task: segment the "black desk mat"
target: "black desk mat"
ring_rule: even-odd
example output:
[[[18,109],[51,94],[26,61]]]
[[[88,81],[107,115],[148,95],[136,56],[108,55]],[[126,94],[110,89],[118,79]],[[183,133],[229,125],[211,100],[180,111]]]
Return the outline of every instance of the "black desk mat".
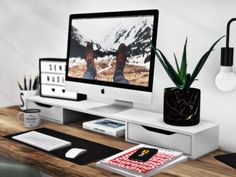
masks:
[[[65,160],[81,165],[85,165],[90,163],[95,162],[113,155],[120,152],[122,150],[111,147],[97,143],[80,138],[73,136],[69,135],[56,131],[46,128],[40,128],[33,131],[35,131],[56,137],[62,139],[66,140],[71,142],[73,144],[71,146],[52,151],[48,152],[32,146],[27,144],[25,145],[27,145],[45,152]],[[87,152],[73,159],[70,159],[65,157],[65,153],[72,148],[78,148],[87,149]],[[12,139],[12,136],[18,135],[27,132],[27,131],[23,132],[22,132],[5,136],[5,137],[14,141],[16,141],[20,143],[25,144],[16,140]]]
[[[236,168],[236,153],[230,153],[228,154],[218,155],[214,157],[216,159],[222,162],[223,163],[224,163],[234,168],[235,170]]]

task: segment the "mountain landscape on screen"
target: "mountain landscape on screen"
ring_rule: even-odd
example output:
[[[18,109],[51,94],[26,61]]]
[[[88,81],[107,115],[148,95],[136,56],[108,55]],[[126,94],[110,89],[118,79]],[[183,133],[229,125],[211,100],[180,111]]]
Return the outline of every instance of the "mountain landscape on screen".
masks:
[[[83,70],[81,67],[81,63],[85,63],[85,55],[87,42],[91,42],[93,44],[93,48],[95,55],[95,62],[97,67],[98,79],[103,76],[104,71],[106,71],[106,79],[110,69],[111,77],[108,77],[112,79],[112,72],[114,72],[115,62],[117,49],[122,42],[127,46],[127,60],[125,72],[127,77],[135,68],[135,73],[141,73],[140,78],[140,85],[146,85],[149,74],[150,64],[150,60],[153,23],[153,18],[146,17],[142,17],[142,18],[129,21],[126,19],[119,19],[114,22],[104,23],[101,22],[88,25],[88,27],[86,30],[80,29],[82,24],[77,23],[73,24],[72,22],[70,45],[70,50],[69,54],[70,62],[70,75],[75,77],[82,77],[82,72],[80,76],[76,73],[73,73],[79,70]],[[98,37],[92,37],[93,33],[97,33]],[[134,78],[130,78],[131,83]],[[77,67],[80,62],[80,68]],[[138,69],[141,72],[137,72]]]

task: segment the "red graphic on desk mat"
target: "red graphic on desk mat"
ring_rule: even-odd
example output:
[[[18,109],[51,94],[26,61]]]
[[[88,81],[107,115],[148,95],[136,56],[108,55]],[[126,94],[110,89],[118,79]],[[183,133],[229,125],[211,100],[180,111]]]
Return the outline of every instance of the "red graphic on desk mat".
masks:
[[[163,165],[172,160],[177,156],[173,154],[172,153],[167,151],[166,153],[164,152],[159,152],[157,153],[153,156],[148,161],[144,162],[140,162],[132,160],[129,160],[129,157],[133,154],[140,149],[136,149],[113,159],[109,160],[107,163],[112,165],[120,167],[125,169],[134,171],[142,173],[146,173],[154,169]]]

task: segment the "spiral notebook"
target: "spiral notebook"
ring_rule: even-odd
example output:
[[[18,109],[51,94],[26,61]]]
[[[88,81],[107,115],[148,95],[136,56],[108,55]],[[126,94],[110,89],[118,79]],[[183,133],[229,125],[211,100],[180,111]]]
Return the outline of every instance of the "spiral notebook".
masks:
[[[186,155],[185,157],[182,152],[175,151],[161,148],[142,144],[140,144],[122,152],[105,159],[100,161],[96,164],[97,166],[116,173],[126,176],[137,177],[137,176],[144,177],[148,177],[160,172],[162,170],[166,168],[187,160],[187,159]]]

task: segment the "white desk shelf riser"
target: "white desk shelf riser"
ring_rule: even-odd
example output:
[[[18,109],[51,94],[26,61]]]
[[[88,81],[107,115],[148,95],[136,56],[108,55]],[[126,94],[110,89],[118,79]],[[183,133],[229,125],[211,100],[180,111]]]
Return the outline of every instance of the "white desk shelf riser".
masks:
[[[47,98],[37,97],[32,97],[27,100],[28,108],[39,108],[44,112],[49,119],[62,123],[72,122],[76,118],[70,119],[78,112],[120,120],[125,121],[126,127],[125,139],[130,142],[137,143],[144,143],[165,148],[177,150],[183,152],[187,155],[192,159],[195,159],[208,153],[218,148],[219,126],[215,123],[212,122],[202,121],[196,126],[172,126],[164,123],[163,120],[162,114],[146,111],[135,109],[131,109],[117,113],[112,114],[103,112],[95,112],[92,108],[96,107],[109,105],[110,104],[91,100],[77,101],[79,102],[73,101],[63,100]],[[38,103],[47,104],[52,106],[48,108],[38,106]]]
[[[107,103],[98,102],[90,100],[78,101],[74,101],[59,99],[55,99],[37,96],[32,96],[34,97],[27,98],[27,108],[36,108],[41,110],[41,117],[55,122],[62,123],[62,124],[71,122],[75,120],[76,118],[77,113],[83,113],[100,116],[105,117],[107,116],[107,114],[95,112],[95,111],[90,109],[96,107],[105,106],[109,104]]]

